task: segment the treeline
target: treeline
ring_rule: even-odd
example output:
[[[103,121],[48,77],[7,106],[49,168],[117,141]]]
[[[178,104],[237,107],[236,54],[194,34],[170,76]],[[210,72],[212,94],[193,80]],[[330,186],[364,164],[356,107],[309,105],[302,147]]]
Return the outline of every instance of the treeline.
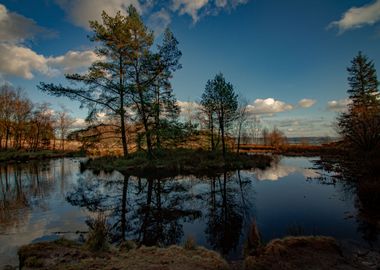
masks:
[[[55,113],[53,111],[47,103],[39,104],[35,104],[29,99],[25,95],[21,89],[6,84],[0,87],[0,149],[4,150],[13,149],[26,149],[35,151],[39,149],[56,148],[55,142],[57,137],[61,139],[59,147],[64,150],[64,140],[73,121],[68,112],[63,107],[62,111]]]
[[[236,93],[232,84],[227,82],[222,73],[216,75],[214,79],[208,81],[200,105],[198,126],[190,121],[184,121],[180,116],[181,110],[175,97],[170,81],[175,71],[181,69],[180,59],[182,54],[178,47],[179,43],[170,30],[166,29],[160,43],[155,40],[154,34],[146,26],[135,8],[130,5],[125,16],[119,12],[114,17],[102,12],[102,21],[89,21],[92,32],[90,40],[96,44],[95,52],[98,56],[98,61],[94,62],[84,74],[67,74],[66,79],[70,82],[69,86],[41,82],[38,87],[43,91],[58,97],[64,96],[78,101],[89,110],[88,117],[89,122],[98,119],[99,113],[106,114],[107,120],[119,136],[125,157],[132,151],[132,143],[139,150],[147,152],[148,157],[152,158],[156,150],[170,146],[175,147],[190,138],[197,132],[210,138],[210,150],[222,149],[224,157],[226,155],[228,142],[237,138],[237,152],[239,152],[241,138],[246,137],[250,128],[255,137],[259,136],[259,120],[249,121],[248,103]],[[88,132],[91,140],[97,136],[99,132],[92,130]],[[86,140],[83,132],[74,134],[78,138]]]

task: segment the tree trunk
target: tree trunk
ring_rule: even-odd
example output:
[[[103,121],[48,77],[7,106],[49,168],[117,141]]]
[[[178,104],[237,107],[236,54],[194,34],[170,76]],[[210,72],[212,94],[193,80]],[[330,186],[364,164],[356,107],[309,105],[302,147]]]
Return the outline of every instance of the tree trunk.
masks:
[[[125,175],[124,176],[123,188],[122,199],[122,203],[121,208],[122,206],[121,213],[121,229],[122,241],[125,241],[126,224],[127,204],[127,198],[128,186],[129,176]]]
[[[124,157],[127,157],[128,155],[128,148],[127,144],[126,129],[125,125],[124,112],[121,116],[120,114],[121,120],[120,118],[121,124],[121,133],[123,149],[123,153]]]
[[[120,117],[121,129],[121,133],[123,149],[123,153],[124,157],[128,157],[128,149],[126,132],[125,119],[124,99],[124,95],[123,76],[124,76],[123,69],[122,55],[120,52],[119,59],[119,80],[120,108]]]
[[[239,122],[238,133],[238,137],[237,150],[237,154],[239,154],[240,150],[241,133],[242,124],[240,123]]]

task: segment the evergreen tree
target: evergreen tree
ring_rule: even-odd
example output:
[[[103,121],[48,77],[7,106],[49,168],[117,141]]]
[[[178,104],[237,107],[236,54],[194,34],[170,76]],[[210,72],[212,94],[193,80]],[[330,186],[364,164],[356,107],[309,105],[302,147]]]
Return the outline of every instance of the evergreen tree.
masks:
[[[226,134],[231,124],[236,117],[236,114],[238,106],[237,94],[234,92],[233,85],[226,81],[222,73],[218,73],[213,80],[208,82],[204,93],[202,97],[202,105],[206,108],[207,112],[209,109],[211,114],[211,118],[213,113],[214,113],[218,122],[219,129],[221,134],[223,155],[225,158],[226,152],[226,144],[225,140]]]
[[[348,79],[350,87],[347,92],[352,102],[351,108],[354,107],[365,106],[370,107],[379,105],[379,101],[378,82],[377,78],[376,71],[373,61],[371,61],[365,56],[360,52],[351,62],[351,67],[347,68],[349,75]]]
[[[351,102],[348,106],[348,111],[340,115],[338,119],[338,130],[350,147],[361,152],[367,153],[377,149],[380,145],[380,104],[376,71],[373,61],[367,60],[369,59],[360,52],[351,62],[351,67],[347,68],[349,75],[348,79],[350,87],[347,92],[351,101]]]

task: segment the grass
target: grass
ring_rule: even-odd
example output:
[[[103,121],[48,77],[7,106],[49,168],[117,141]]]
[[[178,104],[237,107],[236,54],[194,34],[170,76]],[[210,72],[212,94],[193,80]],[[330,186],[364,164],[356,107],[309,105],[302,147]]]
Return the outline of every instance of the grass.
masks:
[[[38,160],[52,158],[66,157],[83,156],[83,153],[76,151],[71,151],[49,150],[28,151],[24,150],[2,150],[4,151],[0,151],[0,162],[22,162],[30,160]]]
[[[69,269],[73,270],[86,269],[106,269],[104,270],[118,269],[139,270],[137,269],[155,270],[159,269],[176,270],[190,270],[194,269],[205,270],[225,270],[229,269],[228,264],[223,260],[219,254],[201,247],[193,249],[187,249],[177,246],[171,246],[167,248],[147,247],[134,248],[126,250],[121,250],[111,249],[110,251],[96,252],[92,252],[82,246],[67,240],[60,240],[53,242],[33,244],[22,247],[19,251],[20,263],[20,267],[24,267],[28,269]]]
[[[101,170],[108,171],[116,170],[127,174],[145,177],[149,176],[153,176],[157,177],[161,176],[186,175],[204,175],[215,174],[230,170],[258,168],[263,169],[270,165],[272,157],[267,155],[238,155],[234,153],[229,153],[225,160],[220,152],[211,152],[199,149],[198,150],[188,149],[173,149],[154,153],[154,159],[148,159],[146,154],[142,152],[131,153],[128,158],[118,157],[102,157],[88,160],[86,163],[82,164],[82,169],[91,169],[96,172]]]
[[[87,248],[92,251],[105,251],[109,250],[109,243],[108,239],[109,231],[110,229],[106,218],[103,214],[99,214],[96,218],[91,221],[91,225],[89,233],[85,244],[86,248]]]
[[[246,270],[287,270],[298,269],[302,270],[311,269],[327,270],[332,269],[344,269],[348,270],[361,269],[367,269],[359,267],[362,266],[358,262],[351,260],[351,258],[342,256],[342,252],[336,241],[332,237],[316,236],[299,236],[297,237],[288,237],[273,240],[259,250],[255,256],[249,256],[245,258],[244,265]]]

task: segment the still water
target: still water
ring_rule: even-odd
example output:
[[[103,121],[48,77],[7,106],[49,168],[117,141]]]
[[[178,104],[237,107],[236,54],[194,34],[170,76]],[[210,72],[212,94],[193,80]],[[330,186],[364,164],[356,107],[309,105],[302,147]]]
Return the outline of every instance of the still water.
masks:
[[[363,246],[378,246],[378,232],[371,230],[371,226],[361,219],[354,188],[342,181],[335,181],[331,176],[335,173],[313,168],[316,158],[291,158],[279,157],[265,170],[258,170],[229,172],[213,178],[179,177],[164,179],[143,179],[127,176],[117,172],[110,174],[101,173],[97,175],[89,171],[80,172],[80,159],[64,159],[0,166],[0,267],[7,264],[18,265],[17,250],[21,245],[39,241],[52,240],[62,236],[72,239],[77,239],[88,230],[87,221],[101,211],[107,215],[112,231],[112,237],[115,242],[125,239],[131,239],[143,244],[164,246],[183,243],[188,237],[194,238],[199,245],[218,251],[227,259],[239,259],[242,255],[242,249],[253,220],[257,222],[261,234],[264,241],[287,235],[326,235]]]

